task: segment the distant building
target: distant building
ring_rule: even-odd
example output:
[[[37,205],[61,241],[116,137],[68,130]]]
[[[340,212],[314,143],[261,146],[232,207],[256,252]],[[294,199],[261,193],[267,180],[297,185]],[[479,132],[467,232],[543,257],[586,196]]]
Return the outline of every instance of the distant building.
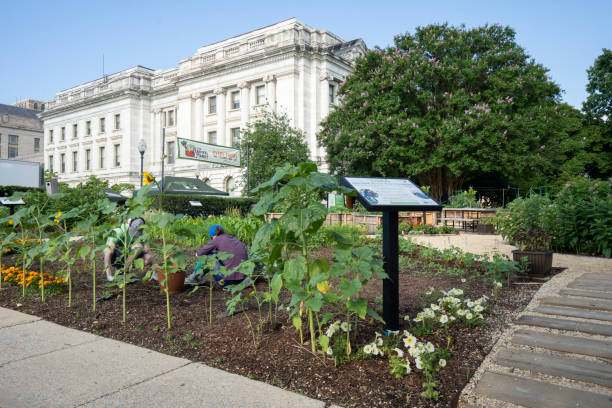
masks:
[[[9,105],[0,104],[0,159],[10,159],[43,163],[43,121],[37,116],[39,112],[32,110]]]
[[[193,56],[180,61],[178,67],[165,70],[155,70],[138,66],[59,92],[52,101],[47,102],[42,116],[45,121],[45,163],[58,173],[60,180],[74,185],[91,175],[117,183],[139,183],[140,157],[137,147],[139,140],[144,139],[147,145],[143,167],[156,176],[160,177],[162,158],[162,128],[166,128],[166,171],[169,176],[198,177],[216,188],[238,195],[241,189],[238,182],[241,169],[176,158],[178,137],[231,147],[238,142],[245,125],[256,120],[263,108],[286,113],[294,126],[304,130],[312,159],[325,166],[325,152],[317,146],[316,135],[320,121],[325,118],[336,99],[339,85],[351,70],[355,59],[367,51],[365,43],[359,39],[347,42],[329,31],[313,29],[294,18],[202,47]]]
[[[14,103],[13,106],[29,109],[41,112],[44,111],[45,107],[45,102],[43,101],[31,99],[27,99]]]

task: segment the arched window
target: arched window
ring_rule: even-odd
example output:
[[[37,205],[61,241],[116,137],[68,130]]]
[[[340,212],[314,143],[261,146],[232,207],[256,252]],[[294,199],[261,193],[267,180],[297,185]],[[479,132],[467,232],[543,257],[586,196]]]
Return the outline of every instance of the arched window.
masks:
[[[234,195],[236,188],[236,186],[234,178],[230,176],[231,177],[226,178],[225,185],[225,191],[230,195]]]

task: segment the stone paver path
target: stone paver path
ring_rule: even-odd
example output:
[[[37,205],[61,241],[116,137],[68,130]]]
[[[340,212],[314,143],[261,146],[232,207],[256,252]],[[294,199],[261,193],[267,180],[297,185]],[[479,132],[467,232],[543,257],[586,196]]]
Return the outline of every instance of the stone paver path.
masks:
[[[458,407],[531,407],[535,408],[558,407],[612,407],[612,260],[608,259],[560,254],[554,254],[553,266],[568,268],[543,285],[525,310],[502,335],[462,393],[459,400]],[[513,247],[507,244],[498,236],[462,234],[457,236],[431,237],[424,236],[412,238],[415,242],[443,249],[454,246],[468,252],[483,254],[501,253],[509,255]]]

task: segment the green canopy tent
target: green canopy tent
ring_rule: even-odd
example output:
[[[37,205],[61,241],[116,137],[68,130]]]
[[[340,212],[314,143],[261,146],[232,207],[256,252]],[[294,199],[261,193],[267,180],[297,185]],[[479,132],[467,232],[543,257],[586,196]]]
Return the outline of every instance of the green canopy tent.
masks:
[[[226,192],[218,190],[210,186],[200,179],[192,178],[180,177],[166,176],[163,183],[166,194],[189,195],[201,195],[224,196],[228,196],[230,195]],[[151,190],[151,194],[159,194],[159,190],[156,184]],[[138,194],[138,190],[134,190],[134,195]]]

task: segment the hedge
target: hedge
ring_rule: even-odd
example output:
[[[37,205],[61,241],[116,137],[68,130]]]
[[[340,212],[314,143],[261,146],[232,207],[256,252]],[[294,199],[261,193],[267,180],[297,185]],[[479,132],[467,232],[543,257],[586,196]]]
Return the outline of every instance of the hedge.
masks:
[[[15,192],[19,192],[40,191],[44,191],[40,188],[32,187],[27,187],[11,185],[0,185],[0,197],[8,197],[12,196]]]
[[[199,195],[184,195],[166,194],[163,198],[163,209],[168,212],[176,214],[183,214],[193,216],[216,216],[225,214],[228,209],[238,209],[242,215],[248,214],[252,205],[258,201],[252,198],[232,197],[226,197]],[[194,207],[189,204],[189,201],[200,201],[203,207]],[[156,206],[160,205],[156,202]]]

